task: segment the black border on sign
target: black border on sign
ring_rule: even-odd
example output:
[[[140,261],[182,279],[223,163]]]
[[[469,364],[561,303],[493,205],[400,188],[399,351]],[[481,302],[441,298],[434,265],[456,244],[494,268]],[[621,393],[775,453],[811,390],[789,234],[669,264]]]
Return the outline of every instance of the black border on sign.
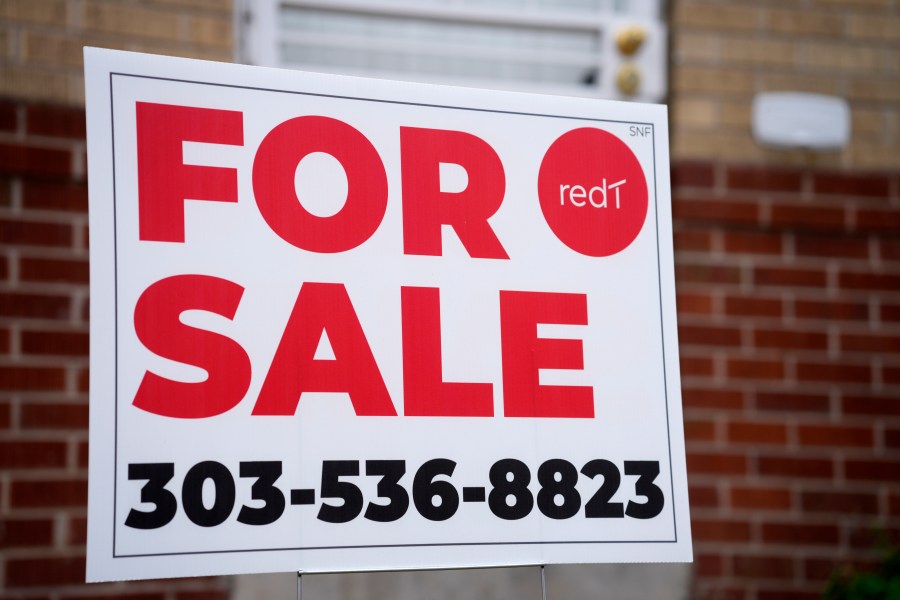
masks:
[[[114,441],[112,558],[142,558],[160,556],[171,556],[228,554],[246,552],[267,552],[385,548],[539,545],[630,544],[649,544],[678,543],[678,538],[673,473],[666,359],[662,293],[658,203],[655,124],[646,122],[595,118],[501,110],[461,106],[430,104],[396,100],[378,99],[210,82],[117,72],[109,72],[113,197],[114,287],[115,291],[114,306],[114,334],[115,342],[114,383],[115,387],[114,402],[115,422]],[[652,127],[652,154],[654,181],[653,195],[656,224],[657,278],[659,297],[661,342],[666,419],[667,444],[669,457],[670,492],[674,539],[670,540],[571,540],[433,543],[290,547],[278,548],[260,548],[128,554],[116,554],[118,447],[118,271],[116,208],[117,204],[116,174],[114,81],[115,76],[123,77],[256,91],[387,104],[522,116],[539,117],[579,121],[645,125]]]

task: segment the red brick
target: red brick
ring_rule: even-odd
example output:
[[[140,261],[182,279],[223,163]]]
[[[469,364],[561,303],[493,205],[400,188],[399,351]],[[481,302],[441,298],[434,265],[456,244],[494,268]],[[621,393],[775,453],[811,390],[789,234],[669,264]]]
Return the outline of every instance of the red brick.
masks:
[[[889,511],[892,516],[900,516],[900,493],[892,493],[889,498]]]
[[[38,210],[46,210],[85,213],[88,209],[88,198],[86,185],[82,183],[39,181],[25,180],[22,185],[22,202],[25,209]]]
[[[787,556],[769,556],[739,555],[732,559],[734,572],[737,577],[741,578],[750,579],[754,581],[770,579],[793,579],[797,570],[794,558]]]
[[[178,591],[176,598],[178,600],[229,600],[229,594],[224,590],[209,590],[207,591]]]
[[[87,468],[89,463],[89,442],[79,442],[77,449],[77,463],[79,467]]]
[[[10,429],[12,424],[11,411],[11,407],[9,402],[0,402],[0,430],[6,430]]]
[[[0,143],[0,172],[12,173],[18,175],[26,175],[52,177],[60,178],[69,176],[71,168],[71,153],[67,150],[55,149],[12,143]]]
[[[66,463],[66,444],[62,442],[40,441],[0,441],[0,468],[9,469],[26,469],[41,468],[64,467]]]
[[[684,230],[674,231],[674,249],[676,253],[689,251],[700,252],[707,252],[711,250],[712,246],[712,237],[709,231]]]
[[[7,101],[2,101],[0,104],[0,130],[10,132],[17,130],[17,108],[14,103]]]
[[[727,432],[728,440],[733,443],[758,444],[769,444],[782,445],[786,443],[787,439],[787,433],[786,428],[783,424],[775,423],[749,422],[729,422],[727,428]]]
[[[20,276],[24,281],[76,283],[85,284],[89,283],[89,269],[87,260],[73,259],[58,259],[22,258],[20,264]]]
[[[801,506],[804,512],[813,513],[826,513],[839,515],[854,514],[861,514],[878,515],[878,498],[876,494],[864,493],[842,492],[804,491],[801,496]]]
[[[69,297],[44,294],[31,294],[8,292],[0,292],[0,316],[13,317],[57,319],[65,319],[69,318],[70,302]]]
[[[832,525],[801,523],[763,523],[762,528],[762,537],[764,542],[801,546],[836,545],[840,536],[838,526]]]
[[[673,188],[680,187],[710,187],[714,186],[715,176],[713,165],[707,163],[679,161],[672,164],[671,172],[671,184]]]
[[[60,403],[40,404],[31,404],[22,405],[20,420],[22,429],[87,429],[89,411],[87,404],[64,404]]]
[[[725,297],[725,313],[732,316],[765,317],[781,317],[783,313],[782,301],[780,299],[753,297],[733,296]]]
[[[0,281],[4,281],[9,279],[9,274],[10,270],[9,265],[9,260],[4,256],[0,256]]]
[[[797,368],[797,378],[802,381],[812,381],[842,383],[868,383],[872,380],[870,365],[855,365],[843,363],[798,363]]]
[[[869,243],[867,239],[846,237],[826,236],[796,236],[794,246],[796,255],[829,258],[869,259]]]
[[[0,238],[3,244],[12,245],[70,247],[72,243],[72,228],[66,224],[41,222],[6,218],[1,218],[0,223]]]
[[[680,369],[682,376],[712,376],[713,372],[713,363],[710,358],[692,357],[682,354],[680,357]]]
[[[856,215],[856,229],[860,231],[891,232],[896,232],[900,227],[900,211],[892,210],[866,209],[859,209]]]
[[[757,267],[754,271],[754,281],[757,285],[766,286],[793,287],[815,287],[824,288],[827,282],[825,271],[820,269],[800,269]]]
[[[676,296],[676,305],[679,314],[710,314],[713,310],[713,303],[712,298],[709,294],[691,293],[678,293]]]
[[[83,584],[85,577],[85,557],[72,557],[58,558],[42,557],[40,558],[30,558],[8,559],[6,563],[6,583],[9,588],[24,587],[42,587],[72,584]]]
[[[77,388],[79,392],[89,392],[89,388],[90,378],[88,369],[78,371]]]
[[[53,521],[45,519],[7,519],[0,519],[0,547],[8,548],[19,547],[38,547],[51,545],[53,540]]]
[[[830,400],[827,394],[809,394],[785,392],[758,392],[756,396],[756,406],[758,410],[791,413],[795,412],[816,413],[825,413],[830,411]]]
[[[698,580],[693,584],[694,592],[693,597],[696,600],[748,600],[747,589],[733,587],[730,579],[726,579],[730,584],[726,584],[718,580],[707,581]]]
[[[900,367],[892,366],[883,366],[882,369],[882,378],[885,384],[900,384]]]
[[[783,248],[783,241],[780,235],[768,233],[750,232],[741,232],[732,231],[724,233],[723,238],[725,252],[734,253],[775,255],[781,253]]]
[[[900,260],[900,240],[890,239],[892,240],[884,239],[879,240],[880,256],[883,260],[892,261],[896,261]]]
[[[900,460],[880,459],[847,459],[845,463],[845,475],[848,480],[855,481],[900,482]]]
[[[885,431],[885,444],[887,448],[894,449],[900,449],[900,429],[896,428],[890,428]]]
[[[85,113],[83,109],[53,106],[28,105],[26,109],[26,132],[33,135],[81,139],[85,139]]]
[[[821,600],[821,595],[820,586],[816,586],[815,590],[801,590],[792,585],[781,589],[758,589],[756,596],[756,600]]]
[[[58,479],[56,480],[29,480],[13,481],[10,492],[12,508],[86,507],[87,495],[87,481],[79,479]]]
[[[87,519],[83,518],[71,517],[69,521],[67,544],[76,546],[85,544],[87,540]]]
[[[740,509],[749,509],[754,511],[767,510],[787,510],[791,508],[792,500],[790,490],[783,488],[739,486],[732,486],[730,493],[730,500],[732,507]]]
[[[682,400],[685,407],[695,409],[738,410],[744,407],[743,393],[735,390],[724,390],[719,388],[713,389],[705,389],[686,387],[682,391]]]
[[[678,284],[689,283],[730,284],[736,284],[740,283],[741,277],[741,270],[737,267],[718,265],[686,264],[679,262],[676,266],[676,277]]]
[[[759,219],[759,205],[754,202],[728,200],[723,198],[709,199],[702,199],[687,197],[678,194],[673,200],[673,216],[676,221],[705,222],[745,224],[756,224]]]
[[[895,547],[900,545],[900,529],[889,527],[880,527],[876,528],[869,526],[861,527],[851,528],[848,535],[849,546],[852,548],[863,550],[870,550],[879,546],[890,547]]]
[[[0,207],[9,208],[12,206],[12,200],[11,179],[4,177],[0,177]]]
[[[853,334],[845,333],[841,335],[841,350],[845,352],[890,353],[900,354],[900,334],[889,335],[863,334]]]
[[[22,331],[21,336],[23,353],[30,355],[54,355],[77,356],[87,356],[89,351],[89,336],[87,332],[60,331]]]
[[[686,418],[684,422],[684,431],[685,439],[689,441],[713,441],[716,437],[716,428],[714,422],[707,420],[690,419]]]
[[[720,503],[718,490],[714,486],[704,485],[695,485],[689,485],[689,496],[691,508],[710,508],[719,506]]]
[[[691,527],[692,531],[692,536],[695,542],[745,542],[750,540],[751,536],[751,530],[750,525],[747,521],[729,520],[718,520],[693,518]]]
[[[688,450],[687,457],[688,472],[695,476],[703,474],[714,475],[742,475],[747,473],[747,458],[743,455],[731,455],[719,453],[700,453]]]
[[[723,556],[716,554],[703,554],[695,553],[693,569],[695,575],[704,578],[709,578],[718,577],[724,574],[725,570]]]
[[[777,360],[730,358],[727,363],[727,374],[729,378],[744,379],[773,380],[782,379],[784,376],[784,365],[782,361]]]
[[[753,332],[753,344],[760,348],[788,349],[797,350],[826,350],[828,346],[828,338],[827,334],[820,332],[777,329],[762,329]]]
[[[767,455],[758,458],[757,465],[759,474],[765,476],[810,479],[833,479],[835,469],[832,461],[828,459],[812,458],[800,458],[783,455]]]
[[[130,590],[126,592],[121,592],[112,596],[101,592],[96,594],[85,594],[77,592],[61,595],[62,600],[163,600],[167,597],[164,592],[139,592]],[[177,586],[178,579],[167,580]],[[93,589],[94,585],[90,585],[88,589]]]
[[[809,230],[838,232],[846,229],[846,217],[845,208],[803,204],[792,204],[776,203],[771,210],[771,222],[773,226],[801,230]]]
[[[834,425],[799,425],[798,430],[798,440],[803,445],[808,445],[830,447],[871,447],[874,443],[874,434],[871,428]]]
[[[41,367],[6,366],[0,366],[0,390],[55,391],[64,389],[65,383],[65,372],[62,368]]]
[[[842,400],[842,413],[850,415],[862,415],[884,417],[896,417],[900,416],[900,398],[893,396],[889,396],[881,397],[875,396],[845,395]]]
[[[839,275],[839,284],[841,288],[853,290],[880,291],[894,292],[900,289],[900,275],[867,272],[863,273],[842,271]]]
[[[798,318],[833,320],[869,320],[869,307],[866,302],[827,301],[817,300],[796,300],[795,305],[795,313]]]
[[[770,191],[797,192],[801,191],[803,176],[799,171],[787,170],[768,167],[729,167],[726,171],[726,185],[732,189]]]
[[[890,189],[890,181],[888,177],[880,174],[821,173],[816,173],[813,179],[813,189],[815,194],[849,196],[872,197],[889,197]]]
[[[804,578],[813,581],[826,581],[836,572],[840,569],[846,568],[850,566],[848,560],[813,558],[815,559],[807,559],[803,561]]]
[[[11,334],[9,330],[5,328],[0,328],[0,354],[9,354],[11,349]]]
[[[722,346],[729,346],[731,347],[740,346],[741,342],[741,330],[735,327],[708,326],[688,325],[681,325],[678,329],[679,345]]]

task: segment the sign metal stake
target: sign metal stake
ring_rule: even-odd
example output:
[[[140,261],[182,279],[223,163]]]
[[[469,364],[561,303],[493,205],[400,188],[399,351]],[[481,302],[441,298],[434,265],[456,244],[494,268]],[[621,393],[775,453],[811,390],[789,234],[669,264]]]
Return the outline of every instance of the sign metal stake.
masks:
[[[547,600],[546,585],[545,569],[545,565],[541,565],[540,570],[540,578],[541,586],[542,600]],[[297,572],[297,600],[302,600],[302,572]]]
[[[545,565],[541,565],[540,571],[541,581],[542,600],[547,600],[546,588],[545,569]]]

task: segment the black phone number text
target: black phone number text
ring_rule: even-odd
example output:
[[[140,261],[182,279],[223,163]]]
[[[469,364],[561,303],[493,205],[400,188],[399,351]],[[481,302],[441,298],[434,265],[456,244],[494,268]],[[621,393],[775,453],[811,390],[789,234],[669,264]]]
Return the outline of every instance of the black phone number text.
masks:
[[[420,465],[412,477],[411,495],[402,479],[408,473],[405,460],[324,460],[319,488],[292,488],[285,491],[277,485],[282,475],[282,461],[248,461],[239,463],[238,480],[249,479],[251,504],[239,507],[236,520],[245,525],[260,526],[272,524],[282,516],[288,505],[318,507],[316,518],[327,523],[346,523],[361,517],[374,522],[393,522],[405,516],[412,504],[419,515],[431,521],[446,521],[456,514],[461,503],[486,503],[491,513],[499,519],[516,520],[527,517],[535,508],[549,519],[568,519],[580,514],[589,519],[629,518],[650,519],[660,514],[665,504],[664,494],[655,482],[660,472],[659,461],[624,461],[622,470],[612,461],[601,459],[590,460],[579,470],[569,461],[557,458],[546,460],[537,468],[537,484],[532,486],[532,472],[524,462],[510,458],[498,460],[490,468],[488,474],[489,485],[460,486],[452,480],[457,463],[447,458],[434,458]],[[219,526],[231,517],[236,506],[236,478],[226,466],[217,461],[203,461],[188,469],[181,484],[180,505],[190,522],[203,527]],[[158,529],[175,519],[179,504],[176,494],[169,488],[175,472],[174,463],[135,463],[128,465],[128,480],[145,482],[140,492],[141,503],[153,506],[150,510],[131,508],[124,525],[138,529]],[[376,477],[376,498],[366,502],[363,492],[355,482],[361,477],[361,466],[366,477]],[[584,501],[576,486],[581,476],[600,481],[599,487]],[[636,476],[626,493],[628,502],[612,501],[622,484],[622,472],[627,476]],[[203,493],[211,487],[215,494]]]

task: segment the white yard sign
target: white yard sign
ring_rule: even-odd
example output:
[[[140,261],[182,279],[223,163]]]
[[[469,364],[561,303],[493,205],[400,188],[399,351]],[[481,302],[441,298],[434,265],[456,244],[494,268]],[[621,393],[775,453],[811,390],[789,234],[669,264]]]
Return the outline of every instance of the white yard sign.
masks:
[[[663,107],[337,77],[89,49],[86,53],[91,246],[91,391],[88,580],[102,580],[281,571],[321,572],[595,562],[691,561],[691,549],[676,335],[666,113]]]

